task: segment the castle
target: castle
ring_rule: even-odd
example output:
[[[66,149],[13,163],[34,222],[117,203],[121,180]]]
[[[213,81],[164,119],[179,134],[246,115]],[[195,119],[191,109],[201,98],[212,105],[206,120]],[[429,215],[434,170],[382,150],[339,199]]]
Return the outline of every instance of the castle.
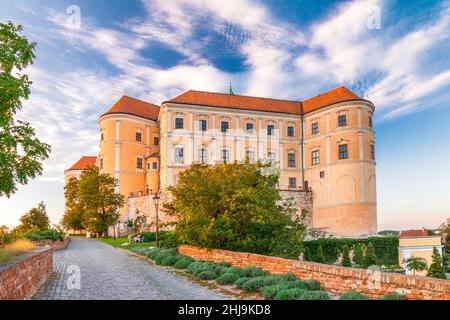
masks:
[[[304,101],[291,101],[238,95],[197,91],[188,91],[157,106],[125,95],[98,119],[100,147],[96,157],[83,157],[65,172],[66,181],[73,176],[77,177],[88,165],[98,165],[101,171],[112,175],[119,181],[117,189],[128,199],[121,211],[121,223],[133,216],[137,207],[140,212],[152,212],[153,205],[149,203],[149,195],[158,192],[164,193],[168,187],[177,183],[179,173],[193,163],[212,165],[222,162],[266,160],[276,166],[279,173],[279,189],[285,192],[296,192],[306,196],[298,197],[298,206],[310,206],[311,216],[310,227],[332,234],[346,236],[357,236],[375,233],[377,229],[377,217],[374,132],[372,124],[374,105],[344,87],[340,87]],[[311,196],[309,205],[302,200]]]

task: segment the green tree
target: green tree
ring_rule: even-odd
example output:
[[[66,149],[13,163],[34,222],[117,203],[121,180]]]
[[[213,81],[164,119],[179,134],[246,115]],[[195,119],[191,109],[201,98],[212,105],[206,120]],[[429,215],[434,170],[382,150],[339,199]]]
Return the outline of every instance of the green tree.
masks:
[[[427,264],[425,259],[424,258],[412,256],[413,257],[408,258],[403,260],[404,264],[404,265],[408,270],[412,270],[413,271],[413,275],[415,275],[416,271],[422,271],[426,269],[427,268]]]
[[[325,257],[322,245],[319,245],[319,246],[316,253],[316,262],[321,263],[325,263],[326,261],[325,262]]]
[[[366,248],[364,257],[363,262],[364,269],[365,268],[367,268],[372,265],[376,265],[377,263],[377,258],[374,247],[372,243],[369,243]]]
[[[46,207],[44,202],[39,203],[37,208],[33,208],[27,213],[23,215],[20,219],[20,224],[17,228],[16,231],[22,232],[26,232],[34,230],[48,230],[50,227],[50,221],[46,211]]]
[[[118,222],[120,215],[119,210],[124,204],[124,196],[114,191],[117,184],[117,180],[107,174],[100,174],[98,167],[93,166],[83,170],[80,176],[79,187],[79,202],[82,207],[83,213],[83,225],[86,229],[94,232],[99,235],[105,235],[109,227],[113,226]]]
[[[347,245],[344,245],[342,248],[342,266],[346,267],[350,267],[352,266],[349,254],[349,249]]]
[[[10,22],[6,24],[0,23],[0,196],[9,196],[17,191],[17,184],[26,184],[30,178],[32,179],[41,174],[43,169],[42,162],[49,157],[50,149],[49,145],[41,142],[35,135],[35,131],[28,122],[21,121],[14,118],[17,111],[22,108],[22,100],[29,98],[31,82],[26,74],[20,74],[26,67],[32,64],[35,57],[34,52],[37,43],[27,41],[27,37],[21,36],[22,26],[16,26]]]
[[[83,230],[84,209],[79,200],[79,182],[77,178],[71,177],[66,185],[64,189],[66,210],[62,218],[61,223],[64,227],[71,229],[78,230]]]
[[[277,175],[264,175],[263,171],[267,166],[260,163],[252,164],[247,162],[242,164],[234,163],[206,167],[198,165],[193,165],[180,174],[178,183],[170,189],[174,199],[169,203],[164,203],[164,211],[177,216],[176,232],[182,242],[206,248],[218,248],[268,254],[274,254],[297,257],[301,249],[300,242],[303,238],[305,233],[305,228],[293,214],[291,203],[280,203],[281,198],[275,187],[278,181]]]
[[[355,244],[353,249],[354,251],[354,255],[353,260],[358,266],[362,266],[364,262],[364,255],[363,248],[361,244],[357,243],[358,244]]]
[[[444,267],[441,255],[436,247],[433,247],[432,260],[432,262],[427,272],[427,276],[436,278],[445,279],[446,279],[445,271],[445,267]]]

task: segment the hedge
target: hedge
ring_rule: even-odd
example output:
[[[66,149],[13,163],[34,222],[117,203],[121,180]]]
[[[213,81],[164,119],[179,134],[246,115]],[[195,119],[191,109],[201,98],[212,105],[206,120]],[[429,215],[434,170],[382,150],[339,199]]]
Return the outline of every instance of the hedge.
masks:
[[[33,241],[46,240],[63,241],[64,239],[64,235],[55,230],[41,230],[39,231],[34,231],[28,232],[23,236],[27,239]]]
[[[311,261],[318,261],[317,253],[320,246],[322,247],[325,259],[325,263],[331,264],[337,261],[338,257],[345,245],[352,250],[355,244],[361,244],[366,246],[370,243],[373,245],[378,262],[381,265],[398,265],[398,249],[399,241],[397,237],[368,237],[370,238],[358,239],[351,239],[347,238],[335,239],[324,239],[305,241],[302,242],[303,247],[311,257]]]

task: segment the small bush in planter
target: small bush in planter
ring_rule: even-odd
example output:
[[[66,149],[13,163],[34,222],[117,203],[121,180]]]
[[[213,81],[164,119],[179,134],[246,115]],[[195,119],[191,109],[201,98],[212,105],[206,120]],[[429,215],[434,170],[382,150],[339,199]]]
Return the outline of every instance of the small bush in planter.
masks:
[[[194,260],[192,258],[185,256],[184,256],[178,260],[174,265],[175,268],[178,269],[187,269],[190,264],[194,263]]]
[[[349,291],[345,293],[340,296],[339,300],[370,300],[369,297],[366,296],[356,291],[352,290]]]
[[[228,272],[224,273],[217,278],[215,279],[217,283],[226,285],[235,283],[240,277],[237,273],[233,272]]]
[[[397,293],[393,293],[385,295],[382,298],[382,300],[407,300],[407,299],[404,295]]]
[[[308,287],[308,290],[317,291],[323,290],[322,289],[318,281],[311,279],[309,279],[305,281]]]
[[[219,275],[222,269],[226,268],[229,264],[210,262],[205,262],[200,261],[192,263],[188,268],[187,271],[195,276],[197,276],[200,272],[207,271],[211,271],[217,273],[217,275]]]
[[[242,270],[244,269],[237,267],[225,267],[227,268],[223,268],[220,273],[223,274],[228,273],[232,273],[240,276],[244,276],[242,274]]]
[[[252,279],[253,278],[247,277],[241,277],[243,278],[239,278],[235,283],[235,284],[237,288],[242,289],[244,284],[248,281]]]

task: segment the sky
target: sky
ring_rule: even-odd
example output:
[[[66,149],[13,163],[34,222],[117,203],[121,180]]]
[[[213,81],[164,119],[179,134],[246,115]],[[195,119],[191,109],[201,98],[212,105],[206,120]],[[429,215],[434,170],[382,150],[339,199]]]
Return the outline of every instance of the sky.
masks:
[[[60,221],[64,208],[63,172],[83,155],[97,155],[99,139],[97,118],[124,94],[158,104],[189,89],[227,93],[230,81],[236,94],[286,99],[303,100],[342,85],[374,103],[376,107],[374,122],[376,134],[378,229],[436,228],[450,216],[450,1],[418,0],[377,0],[355,1],[305,0],[286,1],[268,0],[84,0],[80,1],[52,0],[0,0],[0,23],[10,21],[24,26],[24,35],[38,43],[35,63],[25,71],[33,82],[31,97],[16,117],[22,120],[30,121],[40,139],[52,146],[51,157],[45,162],[43,175],[23,186],[10,198],[0,198],[0,225],[16,226],[20,216],[43,200],[46,204],[49,215],[54,224]]]

